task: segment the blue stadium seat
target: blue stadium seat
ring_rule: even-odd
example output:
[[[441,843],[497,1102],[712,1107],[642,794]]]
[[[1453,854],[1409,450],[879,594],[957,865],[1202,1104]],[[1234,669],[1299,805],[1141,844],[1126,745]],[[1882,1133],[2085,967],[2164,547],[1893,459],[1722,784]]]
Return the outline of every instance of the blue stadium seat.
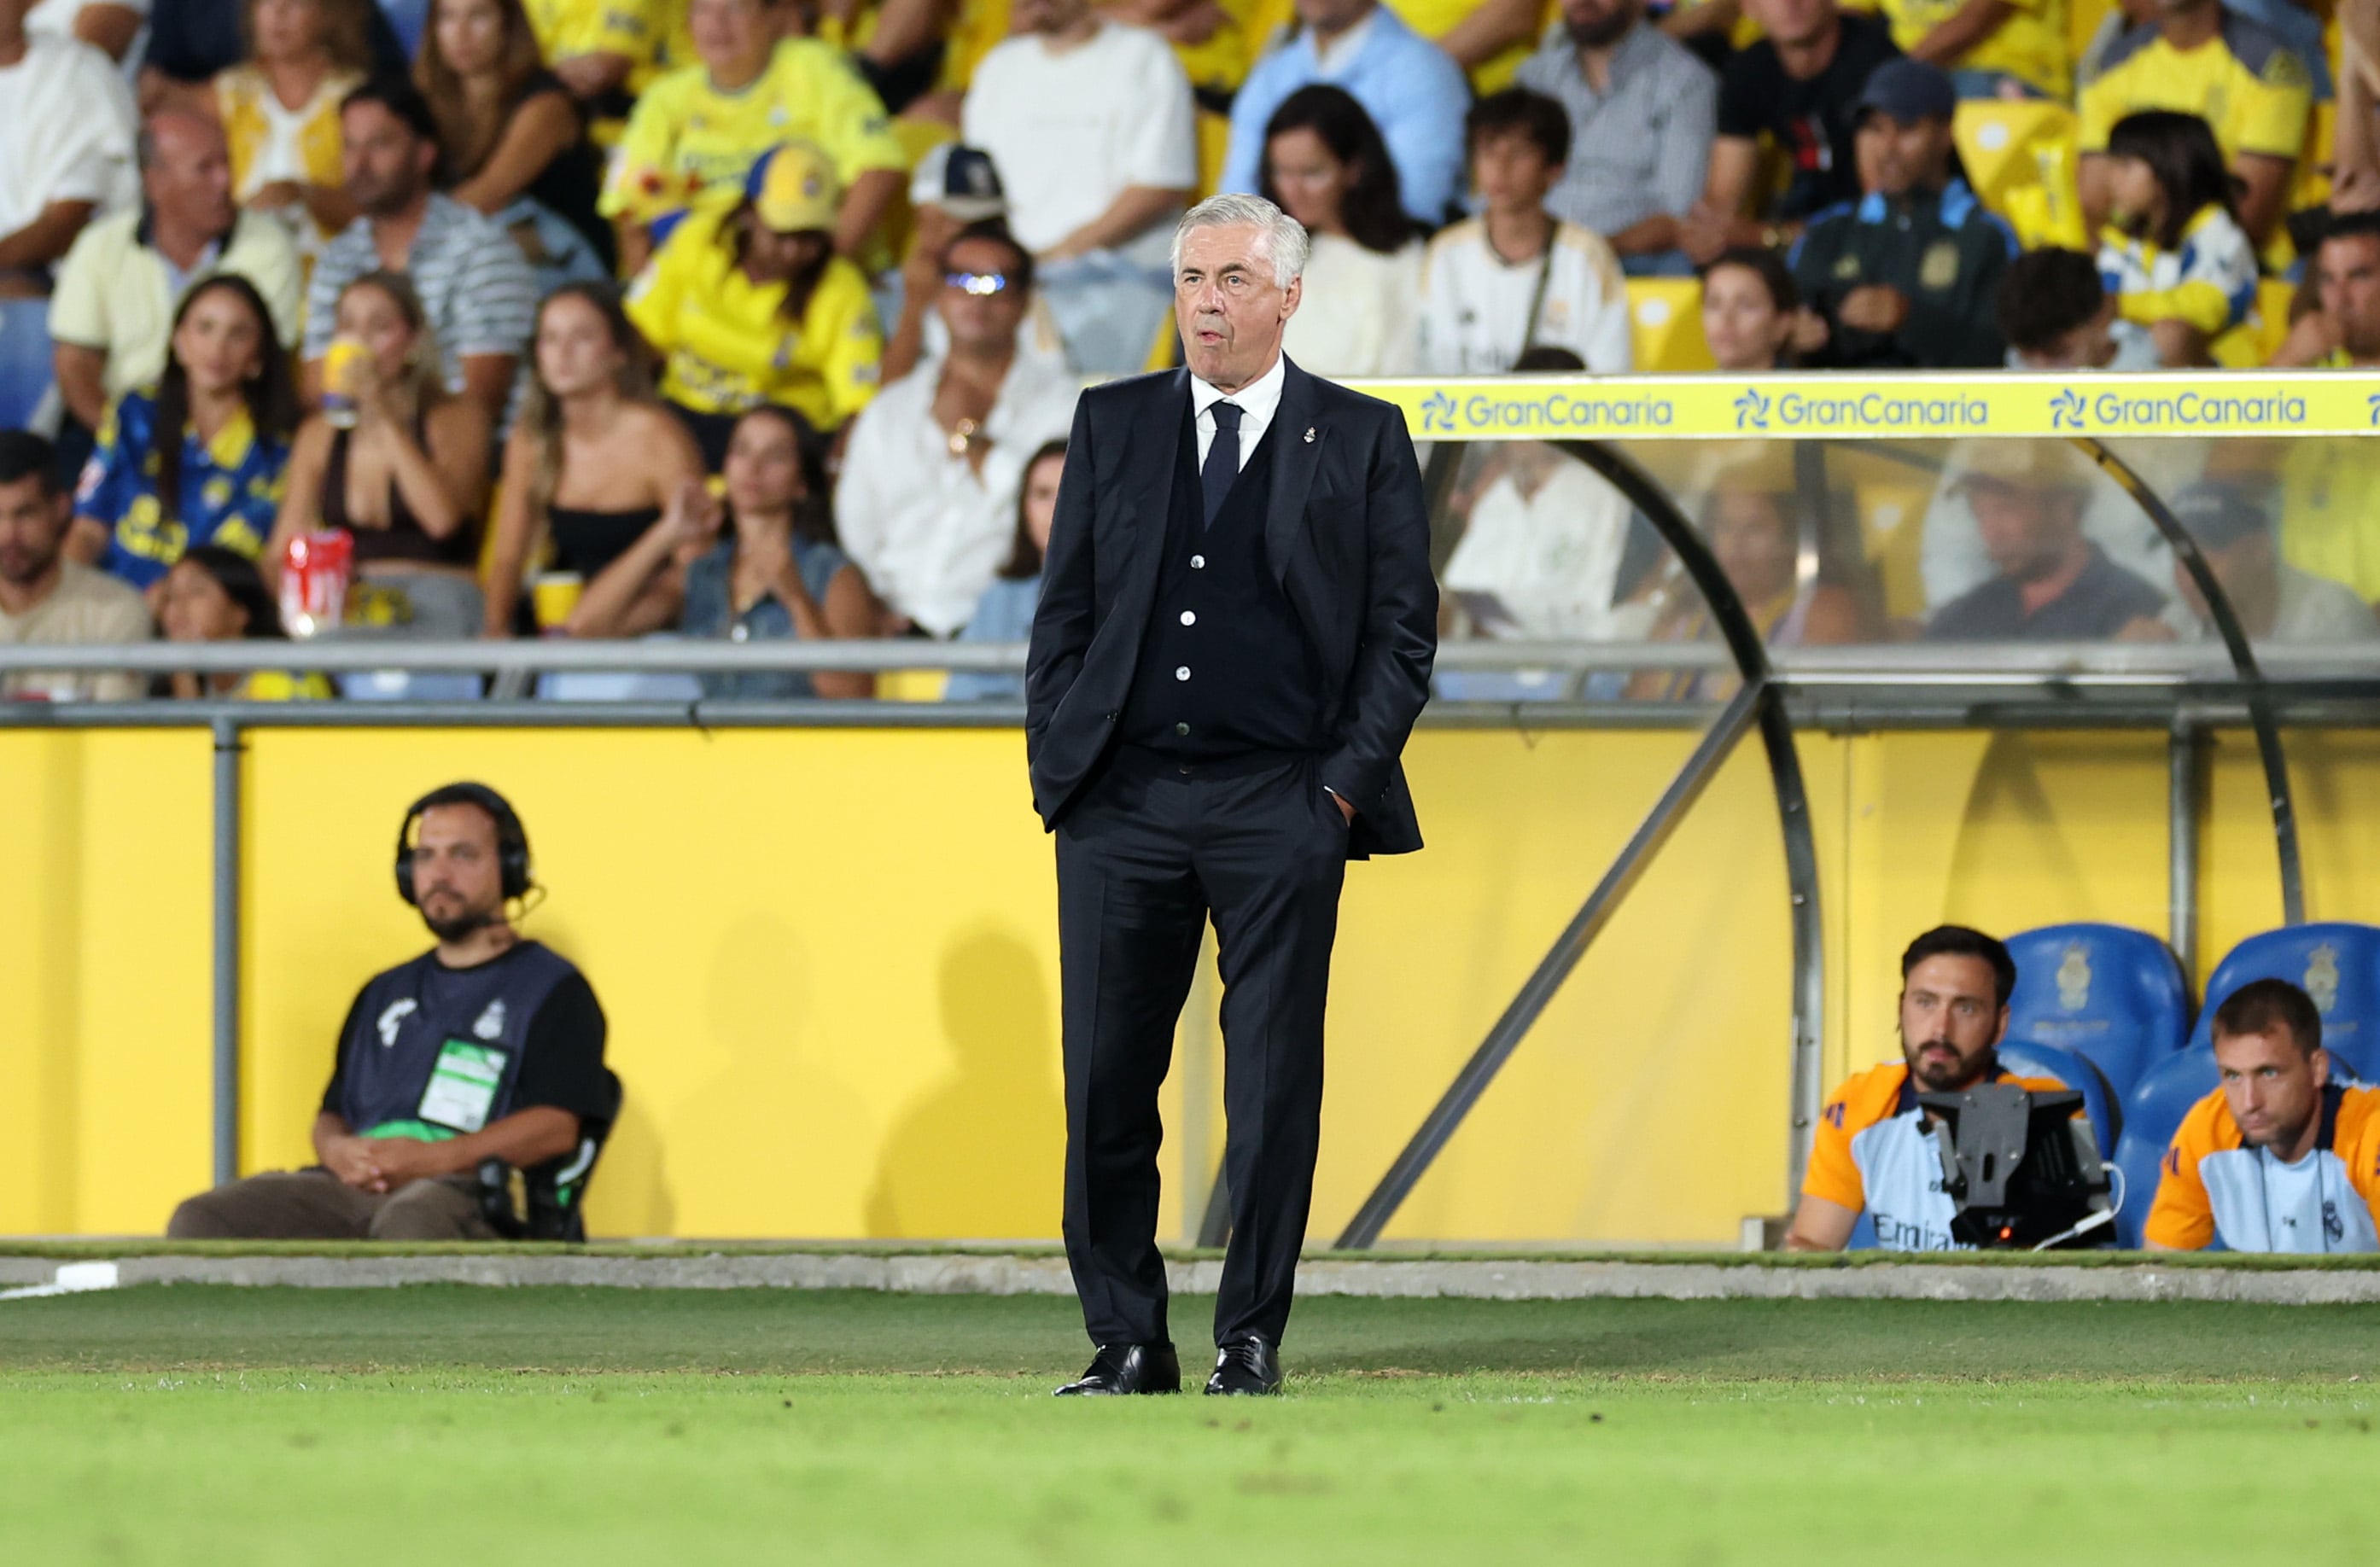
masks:
[[[37,428],[53,387],[52,345],[46,331],[47,299],[0,300],[0,429]]]
[[[2071,923],[2038,928],[2007,939],[2020,975],[2011,1001],[2008,1040],[2050,1046],[2083,1056],[2098,1067],[2119,1099],[2148,1072],[2185,1046],[2189,1024],[2189,995],[2180,964],[2162,940],[2139,929],[2099,923]]]
[[[2160,1163],[2180,1124],[2192,1106],[2219,1086],[2211,1047],[2195,1045],[2148,1072],[2125,1102],[2125,1129],[2117,1148],[2116,1162],[2123,1177],[2123,1204],[2116,1224],[2121,1245],[2137,1249],[2142,1244],[2142,1231],[2160,1178]]]
[[[2003,1043],[1998,1052],[2001,1068],[2020,1076],[2052,1078],[2084,1096],[2084,1110],[2103,1158],[2112,1159],[2124,1125],[2121,1097],[2106,1074],[2092,1061],[2080,1053],[2034,1042],[2010,1040]]]
[[[479,700],[482,695],[483,676],[469,672],[409,672],[399,669],[341,674],[337,680],[342,696],[351,700],[443,702]]]
[[[2267,978],[2282,978],[2307,990],[2321,1013],[2325,1046],[2355,1075],[2370,1082],[2380,1073],[2380,928],[2354,922],[2308,923],[2252,936],[2238,943],[2216,967],[2205,986],[2204,1005],[2190,1042],[2193,1048],[2211,1044],[2211,1014],[2235,990],[2251,980]]]
[[[1560,700],[1571,695],[1577,677],[1569,670],[1531,671],[1449,671],[1439,672],[1434,677],[1435,693],[1439,700],[1510,702]]]

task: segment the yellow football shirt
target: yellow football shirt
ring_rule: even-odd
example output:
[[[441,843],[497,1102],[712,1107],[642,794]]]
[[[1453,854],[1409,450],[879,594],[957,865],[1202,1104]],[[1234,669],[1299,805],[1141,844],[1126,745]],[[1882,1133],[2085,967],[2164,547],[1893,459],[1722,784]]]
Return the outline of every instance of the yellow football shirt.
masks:
[[[866,405],[877,389],[882,334],[865,275],[839,256],[829,263],[797,326],[779,313],[787,293],[783,284],[757,285],[735,263],[720,213],[690,218],[676,228],[630,289],[625,307],[632,322],[665,360],[662,395],[698,413],[736,414],[771,402],[795,407],[821,431],[836,429]]]
[[[1440,40],[1477,9],[1479,0],[1386,0],[1389,8],[1415,33],[1433,42]],[[1511,85],[1521,64],[1538,47],[1547,30],[1560,14],[1559,0],[1548,0],[1540,14],[1536,32],[1526,41],[1511,45],[1469,73],[1475,91],[1483,95]]]
[[[1955,62],[1955,68],[2005,73],[2035,88],[2048,97],[2063,101],[2072,94],[2072,73],[2066,0],[2010,0],[2012,10],[2005,24]],[[1897,45],[1910,51],[1934,29],[1963,8],[1964,0],[1878,0],[1878,7],[1887,20]]]
[[[662,35],[655,0],[525,0],[525,9],[543,57],[549,61],[593,54],[614,54],[639,64],[654,59]]]
[[[2187,53],[2171,48],[2153,24],[2134,28],[2111,46],[2101,72],[2081,91],[2079,147],[2083,153],[2104,152],[2113,125],[2131,113],[2161,109],[2198,115],[2208,122],[2228,160],[2247,152],[2296,161],[2304,146],[2311,106],[2311,83],[2304,66],[2274,34],[2227,10],[2217,38]]]
[[[628,122],[600,204],[602,213],[646,219],[687,206],[716,209],[738,200],[748,167],[772,148],[790,140],[812,141],[829,154],[845,188],[862,175],[876,170],[906,171],[908,162],[878,97],[836,50],[811,39],[789,39],[779,44],[768,68],[750,86],[733,93],[715,89],[704,66],[697,65],[664,76],[645,91]]]

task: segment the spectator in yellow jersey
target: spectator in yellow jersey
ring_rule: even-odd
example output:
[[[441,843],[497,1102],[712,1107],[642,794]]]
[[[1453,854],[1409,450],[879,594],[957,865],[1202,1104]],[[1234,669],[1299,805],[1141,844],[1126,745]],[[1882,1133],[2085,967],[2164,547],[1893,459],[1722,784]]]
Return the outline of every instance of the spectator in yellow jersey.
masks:
[[[199,545],[188,551],[164,577],[157,618],[165,639],[177,642],[287,641],[273,594],[253,560],[218,545]],[[164,678],[164,693],[185,700],[205,696],[243,700],[325,699],[336,695],[326,677],[317,673],[261,669],[250,672],[176,673]]]
[[[1943,925],[1918,937],[1904,952],[1898,1020],[1904,1059],[1854,1075],[1828,1098],[1819,1119],[1802,1196],[1785,1240],[1789,1251],[1835,1251],[1848,1245],[1864,1210],[1873,1221],[1877,1246],[1889,1250],[1965,1249],[1950,1232],[1957,1205],[1943,1188],[1940,1160],[1931,1132],[1933,1114],[1916,1102],[1920,1093],[1959,1092],[1987,1083],[2013,1083],[2033,1090],[2060,1087],[2053,1079],[2019,1079],[2000,1070],[1996,1051],[2005,1033],[2016,967],[2001,941],[1969,928]]]
[[[341,106],[346,95],[362,83],[371,62],[362,11],[371,0],[249,0],[246,12],[249,56],[214,78],[212,96],[229,144],[235,199],[248,209],[273,213],[290,225],[310,256],[354,220],[358,210],[345,188]]]
[[[2216,1008],[2211,1031],[2220,1086],[2186,1116],[2166,1156],[2143,1238],[2151,1250],[2198,1250],[2218,1242],[2226,1250],[2252,1253],[2343,1254],[2380,1252],[2374,1200],[2380,1196],[2380,1090],[2334,1082],[2316,1006],[2304,991],[2284,980],[2265,978],[2246,983]]]
[[[623,269],[640,269],[659,237],[650,226],[676,213],[714,213],[736,202],[755,164],[780,142],[804,141],[822,150],[844,193],[829,229],[838,252],[856,256],[905,182],[909,161],[892,134],[880,101],[837,51],[813,39],[781,38],[787,0],[687,0],[689,24],[700,61],[656,80],[640,97],[614,159],[600,209],[618,228]]]
[[[592,120],[623,120],[633,107],[632,75],[653,63],[661,42],[660,0],[526,0],[526,11],[543,59]]]
[[[2315,289],[2316,308],[2301,318],[2271,361],[2276,368],[2380,369],[2380,211],[2332,215],[2308,268]]]
[[[2306,67],[2277,35],[2210,0],[2158,0],[2155,18],[2122,34],[2106,52],[2098,73],[2080,92],[2080,191],[2089,230],[2095,234],[2113,206],[2108,139],[2117,122],[2138,110],[2167,109],[2197,115],[2208,122],[2232,172],[2244,186],[2239,205],[2242,225],[2260,246],[2273,239],[2285,214],[2289,183],[2307,134],[2312,89]]]
[[[2066,101],[2072,92],[2073,71],[2068,31],[2069,0],[1880,0],[1879,9],[1890,24],[1893,39],[1906,54],[1949,71],[1962,99],[2047,98]]]
[[[820,431],[836,431],[871,398],[877,387],[883,340],[866,278],[855,265],[833,252],[836,177],[825,152],[805,143],[790,142],[765,156],[750,170],[744,199],[723,213],[694,215],[679,225],[634,285],[627,302],[628,317],[665,360],[662,395],[686,417],[710,470],[719,469],[736,417],[766,403],[791,406]]]

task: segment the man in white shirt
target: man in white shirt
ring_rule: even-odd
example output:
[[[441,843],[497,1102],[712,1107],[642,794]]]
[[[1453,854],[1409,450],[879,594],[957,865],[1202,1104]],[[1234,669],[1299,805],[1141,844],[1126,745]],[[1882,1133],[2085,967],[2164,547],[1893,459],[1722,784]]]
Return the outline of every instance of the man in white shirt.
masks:
[[[934,307],[948,330],[949,350],[881,390],[855,420],[835,499],[839,541],[891,610],[936,638],[963,629],[1013,541],[1019,486],[1033,451],[1068,431],[1078,386],[1072,377],[1018,354],[1016,330],[1031,309],[1034,268],[1030,256],[993,221],[964,229],[943,252],[943,278]]]
[[[1426,374],[1492,374],[1509,371],[1531,347],[1565,348],[1594,372],[1626,371],[1633,363],[1628,304],[1619,260],[1602,237],[1578,225],[1556,220],[1545,206],[1548,194],[1561,181],[1571,145],[1571,124],[1560,103],[1542,94],[1516,87],[1492,95],[1473,107],[1466,128],[1474,188],[1482,214],[1451,226],[1433,239],[1426,260],[1418,362]]]
[[[64,255],[92,215],[128,202],[133,194],[134,110],[128,89],[105,55],[85,44],[52,36],[29,36],[24,26],[30,0],[0,0],[0,298],[39,297],[48,292],[46,270]]]
[[[2359,641],[2380,638],[2374,612],[2347,586],[2293,566],[2282,560],[2268,514],[2231,485],[2218,480],[2200,480],[2180,492],[2171,503],[2174,516],[2197,541],[2218,584],[2251,640],[2305,644]],[[2216,632],[2202,594],[2178,561],[2172,570],[2178,596],[2158,619],[2140,622],[2125,635],[2144,639],[2215,640]]]
[[[1011,227],[1037,261],[1046,296],[1064,334],[1070,361],[1088,374],[1121,373],[1142,369],[1171,301],[1167,258],[1172,223],[1198,184],[1197,150],[1192,89],[1169,43],[1157,32],[1101,18],[1086,0],[1015,0],[1014,34],[986,55],[975,73],[964,110],[965,140],[989,152],[1005,188]]]
[[[1626,501],[1597,474],[1545,444],[1516,442],[1504,454],[1503,470],[1474,503],[1461,540],[1441,576],[1449,594],[1467,614],[1475,636],[1523,639],[1606,639],[1613,637],[1613,600],[1632,513]]]
[[[55,452],[48,442],[27,431],[0,431],[0,644],[102,645],[148,640],[152,634],[151,618],[139,593],[111,577],[66,558],[64,545],[71,520],[71,500],[57,478]],[[56,671],[0,674],[0,699],[124,699],[140,695],[140,676]]]
[[[219,272],[244,275],[266,300],[284,353],[297,347],[304,285],[296,241],[269,213],[238,211],[232,202],[230,166],[223,132],[216,122],[177,110],[152,115],[139,140],[143,204],[88,225],[58,270],[49,320],[57,384],[70,413],[89,430],[98,430],[107,407],[125,392],[153,383],[164,367],[174,312],[191,285]]]

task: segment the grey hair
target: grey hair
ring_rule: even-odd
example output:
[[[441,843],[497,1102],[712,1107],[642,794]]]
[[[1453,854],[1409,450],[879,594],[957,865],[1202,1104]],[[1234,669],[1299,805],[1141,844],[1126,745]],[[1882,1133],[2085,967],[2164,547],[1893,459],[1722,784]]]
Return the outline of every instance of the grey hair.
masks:
[[[1178,222],[1171,249],[1171,270],[1179,277],[1184,240],[1194,229],[1253,225],[1263,232],[1266,253],[1273,263],[1276,286],[1284,290],[1301,275],[1310,254],[1310,240],[1305,227],[1269,200],[1253,194],[1229,193],[1209,197],[1190,208]]]

